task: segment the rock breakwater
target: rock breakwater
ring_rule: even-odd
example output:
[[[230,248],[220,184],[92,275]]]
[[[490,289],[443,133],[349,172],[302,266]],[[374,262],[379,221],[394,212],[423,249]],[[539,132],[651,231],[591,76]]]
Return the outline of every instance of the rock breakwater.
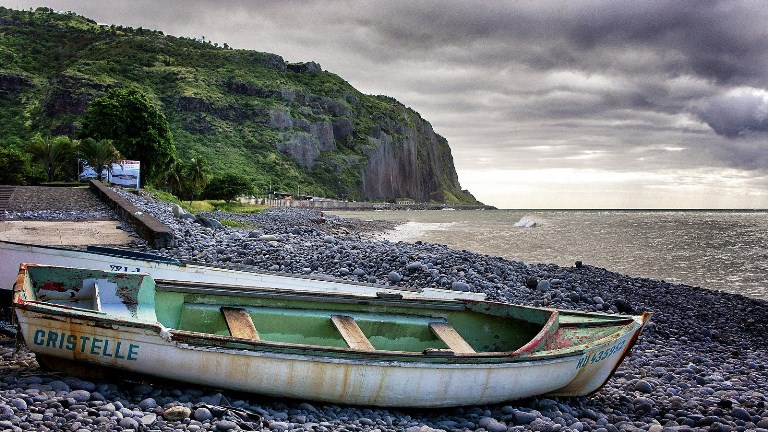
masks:
[[[768,302],[661,281],[630,277],[587,265],[579,268],[517,262],[434,244],[378,241],[373,234],[392,226],[388,223],[326,217],[313,210],[275,209],[253,215],[203,214],[226,225],[216,229],[173,216],[170,206],[145,195],[120,192],[144,212],[152,214],[173,229],[177,239],[177,248],[157,251],[139,242],[133,248],[180,258],[226,265],[245,265],[266,270],[325,275],[341,279],[404,286],[425,286],[485,292],[491,299],[514,303],[597,311],[628,312],[647,310],[655,315],[632,352],[605,387],[593,396],[578,398],[539,397],[497,405],[438,410],[393,410],[338,406],[297,400],[281,400],[155,380],[136,382],[121,380],[88,381],[42,371],[27,350],[14,351],[13,341],[5,338],[0,345],[0,430],[155,430],[159,431],[257,429],[278,431],[291,430],[408,431],[461,430],[484,431],[699,431],[768,431]]]

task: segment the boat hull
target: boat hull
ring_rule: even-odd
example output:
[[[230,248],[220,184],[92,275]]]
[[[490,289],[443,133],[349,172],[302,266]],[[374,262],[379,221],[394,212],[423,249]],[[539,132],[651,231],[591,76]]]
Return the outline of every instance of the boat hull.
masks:
[[[112,271],[146,273],[158,280],[184,281],[248,287],[350,294],[368,296],[375,296],[381,293],[396,295],[401,295],[406,298],[464,299],[481,300],[485,298],[485,294],[432,288],[416,289],[368,284],[315,277],[284,274],[253,270],[238,270],[195,263],[183,263],[158,256],[154,258],[146,253],[143,259],[125,255],[123,250],[104,248],[99,248],[100,253],[46,246],[0,241],[0,292],[5,298],[3,303],[10,304],[11,294],[21,263],[31,263]]]
[[[58,358],[94,364],[191,383],[269,395],[345,404],[391,407],[444,407],[495,403],[544,394],[579,396],[594,392],[602,386],[628,351],[643,326],[640,322],[619,338],[607,340],[579,354],[533,361],[513,360],[482,364],[461,362],[459,358],[446,358],[439,362],[414,359],[385,360],[358,355],[325,355],[308,348],[300,353],[279,350],[255,350],[245,344],[241,349],[216,345],[215,338],[204,345],[191,342],[188,333],[166,329],[158,324],[125,322],[90,317],[83,318],[67,313],[56,315],[22,306],[16,308],[20,332],[26,344],[33,352]],[[192,339],[205,339],[207,335],[197,334]]]

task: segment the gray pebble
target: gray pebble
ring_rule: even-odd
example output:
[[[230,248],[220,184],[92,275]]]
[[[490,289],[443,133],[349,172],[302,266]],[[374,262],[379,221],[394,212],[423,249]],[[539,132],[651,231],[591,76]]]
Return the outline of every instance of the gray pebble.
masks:
[[[421,269],[423,264],[419,261],[415,261],[407,264],[406,267],[407,270],[413,272],[417,271]]]
[[[118,425],[123,428],[137,430],[139,427],[139,422],[134,419],[135,418],[129,417],[124,417],[123,419],[119,421]]]
[[[451,289],[456,291],[467,292],[471,291],[471,287],[468,283],[456,281],[451,284]]]
[[[194,412],[194,418],[197,420],[202,422],[207,421],[213,419],[213,416],[211,412],[207,408],[203,407],[198,407]]]
[[[72,398],[74,401],[79,402],[85,402],[91,399],[91,393],[85,390],[74,390],[66,394],[67,399],[68,398]]]
[[[215,423],[215,427],[217,431],[226,431],[233,430],[239,427],[236,425],[238,424],[233,421],[227,420],[221,420]]]
[[[19,398],[15,398],[10,400],[10,404],[19,410],[23,410],[22,411],[27,409],[27,404],[25,400]]]
[[[139,408],[145,411],[158,407],[158,405],[155,399],[150,397],[143,400],[138,404]]]
[[[150,414],[146,414],[140,418],[140,423],[144,425],[145,426],[150,426],[154,424],[157,420],[157,415],[154,413],[148,413]]]
[[[55,380],[48,383],[52,390],[58,392],[68,392],[72,389],[69,385],[64,382],[60,380]]]
[[[536,291],[541,292],[545,292],[549,291],[551,286],[549,281],[545,280],[540,280],[542,281],[539,281],[536,287]]]
[[[648,381],[644,380],[638,380],[634,387],[635,391],[638,391],[642,393],[650,393],[653,391],[653,387]]]
[[[534,421],[538,417],[534,413],[521,411],[516,409],[512,413],[514,416],[516,423],[521,424],[528,424]]]

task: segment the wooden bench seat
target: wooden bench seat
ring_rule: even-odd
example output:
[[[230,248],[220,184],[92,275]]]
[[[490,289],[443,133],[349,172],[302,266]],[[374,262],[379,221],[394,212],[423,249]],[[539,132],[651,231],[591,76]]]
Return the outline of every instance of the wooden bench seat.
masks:
[[[375,349],[352,317],[343,315],[332,315],[331,320],[338,330],[349,347],[353,349],[373,351]]]
[[[472,354],[476,352],[461,336],[450,324],[443,322],[431,322],[429,326],[433,333],[442,341],[446,344],[451,351],[458,354]]]
[[[254,340],[260,340],[259,335],[248,312],[241,308],[222,307],[221,311],[224,316],[226,323],[230,333],[233,337]]]

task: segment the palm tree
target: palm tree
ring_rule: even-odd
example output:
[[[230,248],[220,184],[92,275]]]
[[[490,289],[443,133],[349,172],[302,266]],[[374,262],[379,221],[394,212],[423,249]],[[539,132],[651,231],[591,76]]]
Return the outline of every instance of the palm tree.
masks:
[[[107,139],[96,140],[92,138],[86,138],[80,143],[79,150],[80,155],[87,160],[88,164],[96,170],[98,180],[102,181],[102,167],[105,165],[110,165],[121,157],[111,140]]]
[[[184,182],[185,178],[185,174],[184,167],[177,161],[165,172],[165,182],[166,186],[170,191],[172,193],[180,199],[184,199],[186,195],[184,193],[185,186]]]
[[[189,164],[187,167],[188,172],[187,179],[191,188],[192,192],[190,200],[190,205],[192,204],[192,200],[204,189],[207,184],[210,177],[210,167],[206,159],[202,156],[196,156],[191,159]]]
[[[71,162],[75,158],[78,142],[65,136],[58,136],[52,139],[49,137],[44,138],[38,133],[32,138],[31,142],[27,145],[26,150],[30,155],[33,163],[37,163],[42,165],[46,171],[49,182],[53,181],[57,173],[64,164]]]

